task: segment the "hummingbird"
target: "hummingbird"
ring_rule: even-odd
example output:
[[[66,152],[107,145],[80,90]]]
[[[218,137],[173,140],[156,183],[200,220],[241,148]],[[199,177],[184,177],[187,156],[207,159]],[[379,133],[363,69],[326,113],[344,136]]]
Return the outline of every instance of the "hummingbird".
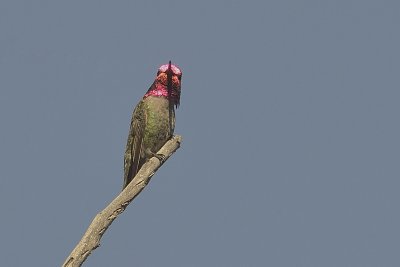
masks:
[[[159,67],[155,80],[133,111],[124,158],[124,176],[123,189],[129,184],[145,162],[153,156],[157,157],[161,162],[164,158],[164,155],[156,154],[159,149],[172,137],[175,126],[175,109],[180,105],[181,84],[182,72],[178,66],[172,64],[170,60],[169,63]]]

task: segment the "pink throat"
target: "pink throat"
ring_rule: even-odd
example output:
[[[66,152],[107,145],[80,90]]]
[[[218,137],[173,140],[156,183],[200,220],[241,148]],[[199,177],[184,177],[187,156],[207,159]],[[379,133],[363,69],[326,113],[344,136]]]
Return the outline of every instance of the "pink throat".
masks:
[[[144,98],[148,97],[149,96],[159,96],[168,97],[168,91],[165,85],[157,84],[154,89],[151,90],[147,92],[144,96]]]

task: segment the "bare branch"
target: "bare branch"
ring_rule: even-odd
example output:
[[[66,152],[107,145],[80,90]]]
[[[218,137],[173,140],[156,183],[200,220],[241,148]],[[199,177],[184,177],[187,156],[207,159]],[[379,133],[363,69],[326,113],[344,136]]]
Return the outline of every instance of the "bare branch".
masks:
[[[80,267],[86,259],[91,253],[95,249],[100,246],[100,240],[102,236],[114,220],[116,218],[122,213],[129,204],[144,188],[149,182],[151,178],[158,169],[163,163],[159,161],[156,157],[152,157],[149,161],[145,163],[137,174],[127,187],[103,210],[97,214],[80,241],[68,257],[62,266],[65,267]],[[165,155],[165,162],[180,146],[181,140],[181,136],[173,136],[157,153]]]

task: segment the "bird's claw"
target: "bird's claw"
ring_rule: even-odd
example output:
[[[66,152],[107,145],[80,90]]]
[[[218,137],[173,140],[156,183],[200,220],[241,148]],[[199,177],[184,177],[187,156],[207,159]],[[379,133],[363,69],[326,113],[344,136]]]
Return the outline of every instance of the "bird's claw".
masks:
[[[154,154],[154,158],[155,157],[162,163],[164,163],[166,159],[166,156],[162,154]]]

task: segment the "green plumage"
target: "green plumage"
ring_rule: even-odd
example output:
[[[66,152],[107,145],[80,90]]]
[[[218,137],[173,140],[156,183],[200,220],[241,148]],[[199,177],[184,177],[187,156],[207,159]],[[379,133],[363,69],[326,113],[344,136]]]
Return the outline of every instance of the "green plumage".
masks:
[[[153,96],[148,96],[139,102],[133,112],[124,158],[124,180],[123,189],[127,186],[140,169],[143,164],[151,157],[172,137],[175,125],[175,114],[174,109],[167,97]]]

